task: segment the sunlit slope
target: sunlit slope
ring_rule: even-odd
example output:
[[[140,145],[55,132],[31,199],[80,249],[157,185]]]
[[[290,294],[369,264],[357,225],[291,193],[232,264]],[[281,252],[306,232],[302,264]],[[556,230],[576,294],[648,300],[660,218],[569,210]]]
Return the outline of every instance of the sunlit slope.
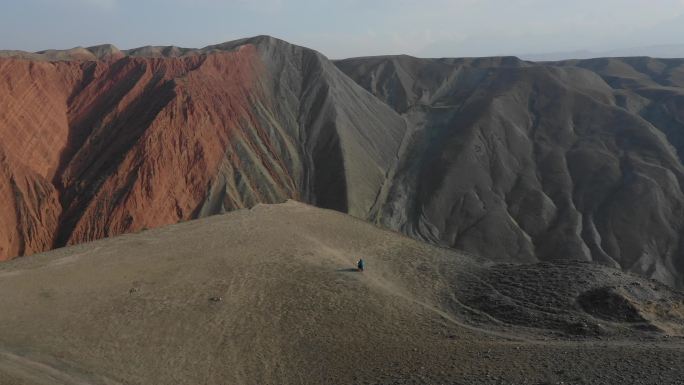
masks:
[[[583,351],[569,372],[601,360],[615,374],[633,370],[623,357],[647,357],[653,361],[682,358],[679,345],[653,350],[668,334],[675,338],[681,330],[679,295],[662,286],[604,268],[581,265],[527,266],[488,266],[460,253],[427,245],[338,213],[290,201],[282,205],[263,206],[17,259],[0,266],[0,384],[261,384],[334,383],[416,381],[438,382],[471,379],[466,383],[498,383],[483,375],[488,372],[504,378],[566,378],[540,369],[561,363],[570,339],[583,339],[576,348]],[[605,319],[603,302],[583,310],[575,297],[606,286],[629,287],[636,282],[654,298],[653,310],[669,311],[667,321],[641,311],[639,299],[625,296],[647,319]],[[354,272],[355,261],[362,256],[368,264],[365,273]],[[631,344],[636,336],[649,338],[652,343]],[[504,364],[479,358],[485,352]],[[531,292],[520,292],[521,279]],[[508,370],[519,365],[526,367],[524,372]],[[596,335],[609,339],[596,344]],[[539,303],[540,294],[549,301]]]

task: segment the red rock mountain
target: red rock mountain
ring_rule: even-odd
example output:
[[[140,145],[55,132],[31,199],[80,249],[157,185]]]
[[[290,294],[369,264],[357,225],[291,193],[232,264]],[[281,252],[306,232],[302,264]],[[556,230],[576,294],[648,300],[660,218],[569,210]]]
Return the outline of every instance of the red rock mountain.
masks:
[[[180,57],[139,57],[135,54],[111,54],[112,50],[88,49],[92,57],[76,49],[78,56],[62,52],[0,58],[0,260],[62,246],[176,222],[264,202],[278,202],[292,198],[366,217],[384,182],[386,173],[395,158],[405,127],[403,120],[384,104],[367,93],[320,54],[268,37],[260,37],[212,47]],[[71,60],[54,61],[55,57]]]

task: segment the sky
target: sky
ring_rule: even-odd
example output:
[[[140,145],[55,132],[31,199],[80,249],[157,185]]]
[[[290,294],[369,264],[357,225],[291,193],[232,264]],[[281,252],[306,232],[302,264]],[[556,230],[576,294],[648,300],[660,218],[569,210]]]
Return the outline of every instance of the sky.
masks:
[[[174,45],[193,48],[256,35],[270,35],[317,50],[334,59],[349,57],[388,54],[406,54],[423,57],[449,57],[539,54],[578,51],[608,51],[658,45],[684,44],[684,0],[336,0],[0,0],[0,48],[34,51],[52,48],[60,49],[109,43],[125,49],[148,45]]]

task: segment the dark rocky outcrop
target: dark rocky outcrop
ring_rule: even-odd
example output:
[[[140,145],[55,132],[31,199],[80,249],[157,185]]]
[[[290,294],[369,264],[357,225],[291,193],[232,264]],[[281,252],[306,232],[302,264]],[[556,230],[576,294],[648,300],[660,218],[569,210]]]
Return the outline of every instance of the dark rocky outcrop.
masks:
[[[644,58],[606,59],[552,63],[531,63],[512,58],[453,59],[420,59],[404,56],[347,59],[336,63],[349,76],[404,116],[411,126],[411,135],[373,216],[377,222],[424,240],[465,250],[497,260],[522,262],[563,259],[588,260],[617,267],[679,286],[684,272],[683,238],[682,143],[684,60],[660,60]]]

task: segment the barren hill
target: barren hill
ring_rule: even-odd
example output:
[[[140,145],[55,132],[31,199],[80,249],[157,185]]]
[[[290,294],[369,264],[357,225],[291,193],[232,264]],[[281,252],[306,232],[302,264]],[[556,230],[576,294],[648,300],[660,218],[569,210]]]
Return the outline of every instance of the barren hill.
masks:
[[[114,48],[88,49],[99,55],[109,55],[105,60],[37,61],[18,58],[0,59],[0,260],[62,246],[254,205],[260,202],[281,202],[290,197],[361,216],[367,216],[398,150],[406,125],[394,111],[359,87],[319,53],[264,36],[225,44],[208,54],[153,58],[128,56],[117,58],[110,55]]]
[[[351,59],[335,62],[343,71],[406,118],[411,127],[403,154],[391,174],[386,193],[373,216],[378,222],[424,240],[476,253],[496,260],[522,262],[563,259],[596,261],[681,286],[684,269],[683,229],[684,207],[682,155],[684,151],[684,82],[684,60],[635,58],[540,63],[526,62],[511,57],[468,59],[421,59],[404,56]]]
[[[680,59],[618,58],[536,63],[509,57],[450,59],[423,59],[400,56],[349,59],[333,63],[317,52],[263,35],[199,49],[151,46],[122,51],[110,45],[35,53],[3,52],[0,59],[0,256],[5,259],[95,239],[290,198],[351,214],[434,244],[464,250],[493,260],[528,263],[560,260],[593,261],[684,288],[684,194],[681,187],[684,175],[684,61]]]
[[[508,384],[535,383],[610,384],[622,383],[674,384],[681,379],[684,354],[684,297],[663,285],[591,264],[492,265],[458,252],[421,243],[342,214],[290,201],[280,205],[260,205],[255,208],[56,250],[0,264],[0,384],[299,384],[400,383]],[[352,269],[360,256],[368,263],[362,274]]]

